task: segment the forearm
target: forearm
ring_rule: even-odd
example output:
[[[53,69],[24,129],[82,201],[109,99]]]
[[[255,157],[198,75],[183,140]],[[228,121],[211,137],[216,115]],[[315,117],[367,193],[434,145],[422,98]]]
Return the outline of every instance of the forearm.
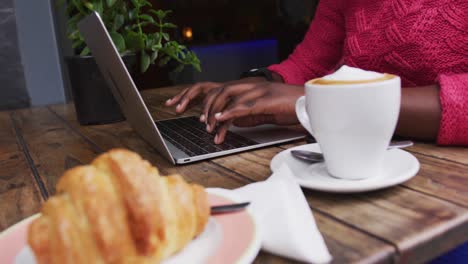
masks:
[[[438,85],[407,88],[403,88],[402,92],[400,114],[395,134],[399,136],[408,137],[421,140],[427,140],[434,141],[437,139],[441,117],[441,109],[439,95],[439,89]]]

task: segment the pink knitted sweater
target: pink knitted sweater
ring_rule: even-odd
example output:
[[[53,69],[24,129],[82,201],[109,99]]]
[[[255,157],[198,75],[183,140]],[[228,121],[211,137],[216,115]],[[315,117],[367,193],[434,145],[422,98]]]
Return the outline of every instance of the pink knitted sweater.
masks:
[[[464,0],[321,0],[315,17],[305,37],[288,59],[268,68],[281,75],[286,83],[302,85],[308,80],[328,74],[338,66],[343,64],[364,69],[395,74],[401,76],[403,88],[428,85],[438,83],[440,87],[440,98],[442,109],[442,117],[437,143],[447,145],[468,145],[468,1]]]

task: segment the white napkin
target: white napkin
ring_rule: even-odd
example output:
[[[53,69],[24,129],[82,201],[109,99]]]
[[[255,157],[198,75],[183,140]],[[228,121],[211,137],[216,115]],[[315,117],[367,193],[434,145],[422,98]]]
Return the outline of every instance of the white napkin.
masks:
[[[289,167],[284,163],[272,176],[265,181],[261,182],[253,183],[233,191],[237,196],[251,202],[250,206],[253,213],[261,228],[262,240],[262,249],[271,253],[297,260],[312,263],[326,263],[330,262],[332,258],[318,229],[314,218],[303,193],[300,187],[295,180]]]

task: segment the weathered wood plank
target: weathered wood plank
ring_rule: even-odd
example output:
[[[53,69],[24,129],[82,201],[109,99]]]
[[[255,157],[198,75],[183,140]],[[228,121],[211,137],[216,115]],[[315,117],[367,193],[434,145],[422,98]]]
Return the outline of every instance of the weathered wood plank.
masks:
[[[278,153],[282,151],[282,149],[275,147],[265,148],[237,154],[213,159],[213,163],[214,162],[224,167],[242,175],[244,175],[254,181],[259,181],[264,180],[271,175],[270,164],[271,159]]]
[[[396,255],[396,250],[392,245],[369,235],[336,221],[332,221],[329,216],[323,214],[317,211],[314,211],[314,215],[319,229],[324,237],[326,243],[330,250],[333,257],[333,263],[393,263]]]
[[[94,148],[69,128],[50,111],[46,108],[30,108],[16,111],[15,116],[15,121],[23,136],[32,159],[36,167],[40,177],[42,178],[49,193],[54,195],[56,182],[66,169],[82,164],[87,164],[99,153],[98,149]]]
[[[142,96],[148,108],[154,119],[161,120],[171,118],[178,116],[186,116],[199,115],[201,107],[197,106],[189,108],[185,113],[181,114],[176,114],[173,107],[165,107],[165,101],[175,95],[178,91],[182,91],[186,86],[182,85],[183,86],[178,86],[166,88],[148,90],[142,91]]]
[[[468,165],[448,161],[416,153],[412,153],[417,157],[421,164],[421,168],[418,176],[405,183],[404,186],[443,199],[468,208],[468,192],[467,188],[468,184]]]
[[[437,158],[456,162],[468,165],[468,148],[464,147],[448,146],[438,146],[434,144],[424,143],[418,142],[413,146],[407,149],[407,150],[411,152],[434,157]]]
[[[316,209],[331,215],[351,225],[397,245],[401,258],[413,263],[424,262],[468,240],[468,213],[466,209],[445,201],[400,187],[363,194],[347,195],[329,194],[310,191],[304,191],[311,205]],[[453,232],[450,237],[445,234],[450,230]],[[434,244],[439,246],[432,248]]]
[[[104,149],[109,149],[117,146],[129,148],[136,151],[152,162],[158,165],[164,173],[178,173],[188,180],[202,184],[208,187],[221,187],[230,189],[239,187],[250,182],[243,174],[227,170],[213,162],[204,162],[181,166],[176,167],[163,159],[148,145],[142,141],[126,123],[121,123],[99,126],[88,127],[78,126],[74,114],[74,109],[70,106],[57,105],[50,108],[84,135]],[[339,223],[319,214],[320,215],[316,215],[320,230],[322,231],[333,255],[338,262],[337,263],[359,261],[363,259],[376,260],[380,262],[388,262],[394,253],[394,248],[385,243]],[[291,263],[291,260],[282,260],[281,258],[264,253],[257,259],[257,263]],[[361,243],[354,243],[352,237],[356,237],[360,239]]]
[[[33,177],[32,173],[19,144],[11,118],[11,112],[0,112],[0,204],[0,232],[17,222],[37,212],[43,199]]]

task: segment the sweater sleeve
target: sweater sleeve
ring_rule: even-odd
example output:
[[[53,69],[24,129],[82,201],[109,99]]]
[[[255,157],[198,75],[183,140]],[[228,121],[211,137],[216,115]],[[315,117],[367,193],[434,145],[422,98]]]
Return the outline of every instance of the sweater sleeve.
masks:
[[[344,18],[341,9],[341,0],[321,0],[317,9],[316,14],[303,41],[297,46],[289,58],[279,64],[269,66],[268,69],[281,75],[285,83],[302,85],[308,80],[325,75],[336,67],[342,56],[342,52],[345,33],[345,28]]]
[[[460,74],[443,74],[439,76],[440,90],[440,99],[442,111],[442,115],[437,142],[442,145],[461,145],[468,146],[468,73],[464,73]]]

